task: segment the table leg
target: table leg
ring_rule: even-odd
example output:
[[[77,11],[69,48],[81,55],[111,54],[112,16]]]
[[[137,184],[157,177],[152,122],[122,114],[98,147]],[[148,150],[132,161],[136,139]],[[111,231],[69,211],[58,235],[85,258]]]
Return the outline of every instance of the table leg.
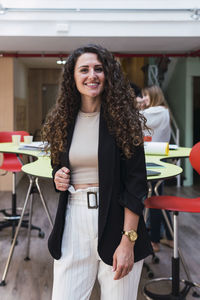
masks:
[[[25,259],[29,260],[30,239],[30,238],[32,214],[32,204],[33,196],[31,193],[32,189],[34,185],[35,184],[38,190],[40,197],[42,203],[46,213],[51,226],[52,228],[53,226],[53,222],[51,217],[46,203],[41,191],[38,181],[38,177],[30,176],[28,176],[30,181],[27,193],[22,211],[18,224],[13,240],[11,246],[7,260],[5,268],[3,273],[2,280],[0,283],[0,286],[5,286],[6,284],[6,278],[9,268],[12,257],[16,243],[20,228],[21,228],[23,219],[24,217],[29,198],[30,198],[30,212],[29,216],[28,233],[27,251],[27,255]]]
[[[40,197],[41,200],[47,216],[51,226],[53,229],[53,222],[48,209],[46,202],[42,194],[38,181],[38,176],[35,181],[36,183],[36,184]]]
[[[148,181],[147,185],[148,183],[148,195],[147,196],[148,198],[152,196],[152,185],[150,181]],[[148,212],[149,214],[149,209],[147,208],[145,208],[144,212],[144,216],[145,224],[147,222]]]
[[[31,232],[32,218],[33,202],[33,193],[31,193],[30,196],[30,203],[29,218],[28,228],[27,235],[27,247],[26,256],[24,260],[30,260],[29,254],[30,250],[30,238]]]
[[[6,284],[6,282],[5,282],[9,267],[11,261],[15,246],[16,242],[22,222],[25,212],[28,202],[29,197],[30,195],[31,189],[33,185],[34,182],[31,178],[30,180],[29,187],[27,193],[24,204],[21,215],[16,231],[12,242],[8,257],[5,268],[3,273],[2,280],[0,283],[0,286],[5,286]]]

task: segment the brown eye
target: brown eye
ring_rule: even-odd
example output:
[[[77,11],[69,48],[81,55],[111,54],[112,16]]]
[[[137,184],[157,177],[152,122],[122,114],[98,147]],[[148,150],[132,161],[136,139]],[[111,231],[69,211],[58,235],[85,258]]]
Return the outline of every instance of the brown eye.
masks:
[[[95,71],[99,73],[103,72],[103,68],[101,67],[97,67],[96,66]]]
[[[80,70],[82,74],[83,73],[85,73],[89,70],[86,68],[84,68]]]

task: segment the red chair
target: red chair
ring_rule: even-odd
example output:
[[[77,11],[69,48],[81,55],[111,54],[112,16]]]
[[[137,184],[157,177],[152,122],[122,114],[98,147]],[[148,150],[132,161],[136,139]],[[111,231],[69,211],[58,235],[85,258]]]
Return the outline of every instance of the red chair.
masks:
[[[16,154],[7,153],[3,153],[3,162],[1,166],[0,167],[1,170],[5,171],[2,175],[6,175],[8,171],[9,172],[12,172],[13,176],[13,181],[12,198],[11,213],[8,213],[7,209],[1,209],[0,211],[4,216],[5,220],[0,222],[0,230],[7,227],[12,227],[12,238],[14,237],[15,231],[16,226],[20,217],[17,213],[16,194],[16,173],[20,172],[21,170],[22,164],[20,160],[17,156]],[[25,131],[2,131],[4,132],[0,132],[0,143],[7,143],[12,142],[12,135],[21,135],[21,142],[25,141],[24,140],[24,135],[29,135],[29,133]],[[27,221],[24,221],[22,226],[27,228]]]
[[[178,225],[177,220],[179,212],[185,212],[200,213],[200,197],[196,198],[187,198],[172,196],[165,196],[153,196],[145,200],[145,207],[150,208],[173,211],[174,227],[174,247],[172,261],[172,278],[163,278],[152,280],[146,283],[144,287],[144,295],[149,299],[154,299],[163,300],[161,299],[170,300],[185,300],[187,295],[189,291],[192,287],[200,287],[200,284],[195,283],[190,280],[180,280],[185,285],[180,291],[180,283],[179,260],[179,254],[180,250],[178,247]],[[148,288],[151,284],[165,280],[171,280],[172,286],[171,293],[166,295],[156,294],[148,290]],[[200,175],[200,142],[198,142],[192,149],[189,158],[192,166]],[[200,296],[195,292],[195,296]]]

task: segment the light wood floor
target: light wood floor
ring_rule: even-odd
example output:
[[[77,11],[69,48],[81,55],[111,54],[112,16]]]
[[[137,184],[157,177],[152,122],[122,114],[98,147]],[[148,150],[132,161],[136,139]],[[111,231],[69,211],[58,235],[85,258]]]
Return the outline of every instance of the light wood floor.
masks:
[[[23,261],[26,254],[26,229],[21,229],[18,240],[18,244],[15,248],[13,257],[7,277],[7,285],[4,287],[0,287],[0,300],[51,300],[52,276],[52,259],[49,254],[47,247],[47,239],[50,232],[50,226],[38,195],[34,195],[34,208],[33,223],[39,225],[45,233],[45,239],[39,238],[36,232],[32,231],[31,238],[31,261]],[[197,282],[200,282],[200,214],[181,213],[179,216],[179,244],[189,267],[192,279]],[[152,264],[151,257],[147,258],[146,261],[155,273],[155,277],[170,277],[170,258],[173,250],[161,245],[161,250],[157,255],[160,259],[160,264]],[[54,216],[58,199],[58,195],[54,191],[50,180],[41,180],[40,184],[52,216]],[[10,229],[5,229],[0,232],[0,277],[1,279],[10,246]],[[165,193],[173,195],[177,195],[191,197],[196,197],[200,196],[200,186],[196,186],[191,188],[178,188],[169,186],[165,188]],[[28,181],[25,177],[20,183],[17,190],[18,198],[18,203],[22,206],[28,186]],[[7,192],[0,192],[0,208],[10,207],[10,200],[11,194]],[[144,284],[148,279],[146,270],[144,267],[142,274],[139,291],[138,300],[144,300],[142,293],[142,288]],[[99,293],[98,284],[96,284],[90,300],[99,300]],[[164,291],[164,287],[161,283],[157,288],[159,293]],[[196,299],[191,296],[191,291],[187,298],[189,300]],[[181,277],[186,278],[184,273],[181,267]]]

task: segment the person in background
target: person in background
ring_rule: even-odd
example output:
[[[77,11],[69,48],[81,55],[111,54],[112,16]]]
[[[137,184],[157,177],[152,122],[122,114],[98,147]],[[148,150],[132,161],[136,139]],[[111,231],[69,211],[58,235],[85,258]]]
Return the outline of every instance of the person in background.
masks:
[[[170,115],[169,110],[166,105],[163,93],[160,87],[155,85],[142,89],[142,97],[137,97],[137,102],[141,113],[143,114],[147,121],[146,125],[149,127],[150,131],[144,131],[144,135],[151,135],[151,142],[169,142],[171,133],[170,122]],[[150,209],[150,236],[154,252],[158,252],[160,249],[160,242],[170,247],[173,247],[173,241],[170,233],[166,223],[163,217],[161,210]],[[161,239],[161,234],[160,236],[162,222],[165,228],[166,238]],[[158,190],[159,194],[163,194],[163,184],[161,184]],[[152,182],[153,189],[156,183],[157,182]],[[167,213],[170,220],[170,217],[168,211]]]
[[[100,286],[102,300],[136,300],[139,282],[144,258],[152,253],[152,247],[143,217],[143,201],[146,197],[147,188],[142,126],[145,126],[145,120],[136,107],[134,94],[129,84],[124,78],[120,65],[109,51],[97,45],[87,45],[77,49],[69,56],[65,65],[60,90],[55,106],[48,116],[43,129],[43,139],[48,141],[51,152],[51,159],[53,170],[53,180],[56,190],[60,192],[60,196],[54,226],[48,241],[49,250],[54,259],[54,265],[53,300],[88,300],[97,276]]]
[[[154,86],[147,87],[142,89],[142,99],[141,97],[139,101],[137,97],[137,99],[141,112],[145,117],[147,121],[146,125],[151,129],[151,132],[152,142],[169,142],[170,140],[171,133],[170,122],[170,115],[169,110],[166,105],[163,93],[160,87],[156,85],[152,85]],[[147,134],[149,135],[149,132],[144,132],[144,135]]]

